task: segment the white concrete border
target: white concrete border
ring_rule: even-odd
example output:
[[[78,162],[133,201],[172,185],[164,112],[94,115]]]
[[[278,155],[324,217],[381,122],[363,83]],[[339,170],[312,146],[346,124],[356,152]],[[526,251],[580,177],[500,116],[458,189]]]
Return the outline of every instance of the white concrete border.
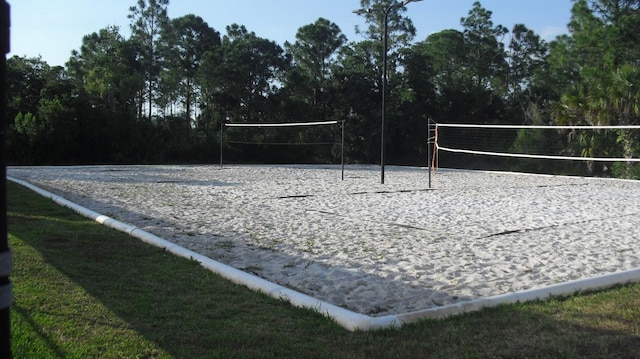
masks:
[[[490,297],[419,311],[402,314],[373,317],[353,312],[343,308],[314,298],[247,273],[175,244],[136,227],[116,220],[88,209],[24,181],[7,176],[7,179],[23,186],[55,202],[99,223],[127,234],[144,242],[166,250],[178,256],[197,261],[205,268],[233,282],[264,293],[274,298],[288,301],[294,306],[310,309],[327,316],[349,331],[366,331],[387,328],[398,328],[405,324],[413,323],[430,318],[443,318],[506,304],[548,299],[555,296],[564,296],[583,291],[591,291],[605,289],[618,285],[640,282],[640,268],[584,279]]]

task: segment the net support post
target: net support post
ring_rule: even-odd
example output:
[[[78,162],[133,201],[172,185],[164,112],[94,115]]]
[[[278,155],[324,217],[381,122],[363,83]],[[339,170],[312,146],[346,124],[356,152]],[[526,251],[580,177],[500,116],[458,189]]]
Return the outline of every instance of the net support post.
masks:
[[[12,256],[8,240],[7,211],[7,151],[6,147],[8,123],[7,114],[7,61],[6,56],[10,51],[10,4],[3,0],[0,3],[0,122],[0,160],[3,164],[0,168],[0,207],[2,211],[2,219],[0,223],[0,255],[0,358],[12,358],[11,339],[11,309],[13,297],[12,283],[10,279],[10,273],[12,269]]]
[[[223,148],[224,132],[225,122],[224,119],[221,123],[220,130],[220,169],[224,168],[223,167]]]
[[[344,155],[344,150],[345,132],[345,128],[346,120],[342,120],[341,123],[341,180],[344,181],[344,170],[345,166]]]
[[[428,188],[431,189],[432,187],[432,179],[433,163],[432,156],[433,158],[432,147],[435,142],[435,129],[436,123],[430,117],[428,120],[428,125],[427,148],[427,158],[428,180]]]
[[[428,179],[428,188],[431,189],[432,185],[431,164],[431,160],[430,162],[431,156],[431,119],[429,119],[428,122],[428,128],[427,149],[427,159]]]

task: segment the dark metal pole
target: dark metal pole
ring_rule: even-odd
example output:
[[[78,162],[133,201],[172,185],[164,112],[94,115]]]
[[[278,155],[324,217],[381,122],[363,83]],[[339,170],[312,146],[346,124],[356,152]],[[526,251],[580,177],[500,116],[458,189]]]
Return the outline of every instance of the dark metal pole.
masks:
[[[387,8],[382,10],[383,12],[383,68],[382,91],[381,141],[381,184],[385,184],[385,131],[386,109],[387,70],[388,44],[388,16],[392,9],[399,7],[403,7],[412,2],[417,2],[423,0],[405,0],[400,3],[396,3],[392,2]],[[361,15],[365,13],[372,13],[373,8],[365,8],[352,11],[356,14]]]
[[[344,181],[344,170],[345,166],[344,155],[344,147],[345,131],[345,127],[346,121],[342,119],[341,138],[341,180]]]
[[[7,211],[7,189],[6,176],[7,172],[6,167],[7,163],[6,148],[6,131],[8,126],[7,113],[7,91],[6,87],[7,67],[6,54],[10,53],[10,5],[4,0],[0,4],[0,45],[2,52],[0,59],[0,119],[1,123],[0,130],[0,139],[1,143],[0,158],[2,162],[0,173],[0,199],[2,210],[2,220],[0,226],[1,235],[0,240],[0,358],[12,358],[11,341],[10,309],[12,302],[12,285],[9,277],[11,269],[11,253],[8,242]]]
[[[386,99],[387,77],[387,66],[388,36],[388,15],[393,6],[389,6],[383,13],[383,70],[382,93],[382,107],[381,130],[381,184],[385,184],[385,130],[386,108]]]
[[[428,171],[428,188],[432,188],[432,162],[431,160],[432,156],[431,152],[432,138],[432,121],[430,118],[428,121],[428,129],[427,150],[427,157],[428,155],[427,161],[428,167],[427,165]]]
[[[220,167],[222,170],[223,166],[223,137],[224,125],[225,125],[224,121],[221,122],[220,135]]]

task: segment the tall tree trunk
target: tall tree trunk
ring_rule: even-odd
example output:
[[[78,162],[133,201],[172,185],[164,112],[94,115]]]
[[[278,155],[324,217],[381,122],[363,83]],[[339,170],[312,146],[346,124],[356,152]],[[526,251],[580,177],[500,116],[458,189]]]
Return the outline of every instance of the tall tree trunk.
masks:
[[[153,81],[150,75],[148,86],[148,98],[149,114],[148,118],[150,123],[152,121],[152,117],[153,97]]]
[[[185,118],[186,126],[186,138],[188,141],[190,137],[191,123],[191,117],[190,119],[191,111],[191,95],[192,97],[191,88],[191,83],[190,79],[187,79],[186,94],[185,98],[186,112]]]

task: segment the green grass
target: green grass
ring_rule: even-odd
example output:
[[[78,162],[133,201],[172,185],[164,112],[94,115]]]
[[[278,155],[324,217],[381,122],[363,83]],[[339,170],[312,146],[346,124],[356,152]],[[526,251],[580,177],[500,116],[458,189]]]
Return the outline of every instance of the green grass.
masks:
[[[346,358],[485,357],[640,358],[640,285],[629,285],[602,292],[585,294],[544,302],[504,306],[445,320],[429,320],[397,330],[349,333],[322,315],[301,309],[233,284],[206,270],[195,263],[172,255],[81,217],[13,183],[9,183],[8,216],[10,244],[14,252],[13,280],[15,302],[11,309],[12,329],[12,348],[15,358],[227,358],[263,357],[268,358]]]

